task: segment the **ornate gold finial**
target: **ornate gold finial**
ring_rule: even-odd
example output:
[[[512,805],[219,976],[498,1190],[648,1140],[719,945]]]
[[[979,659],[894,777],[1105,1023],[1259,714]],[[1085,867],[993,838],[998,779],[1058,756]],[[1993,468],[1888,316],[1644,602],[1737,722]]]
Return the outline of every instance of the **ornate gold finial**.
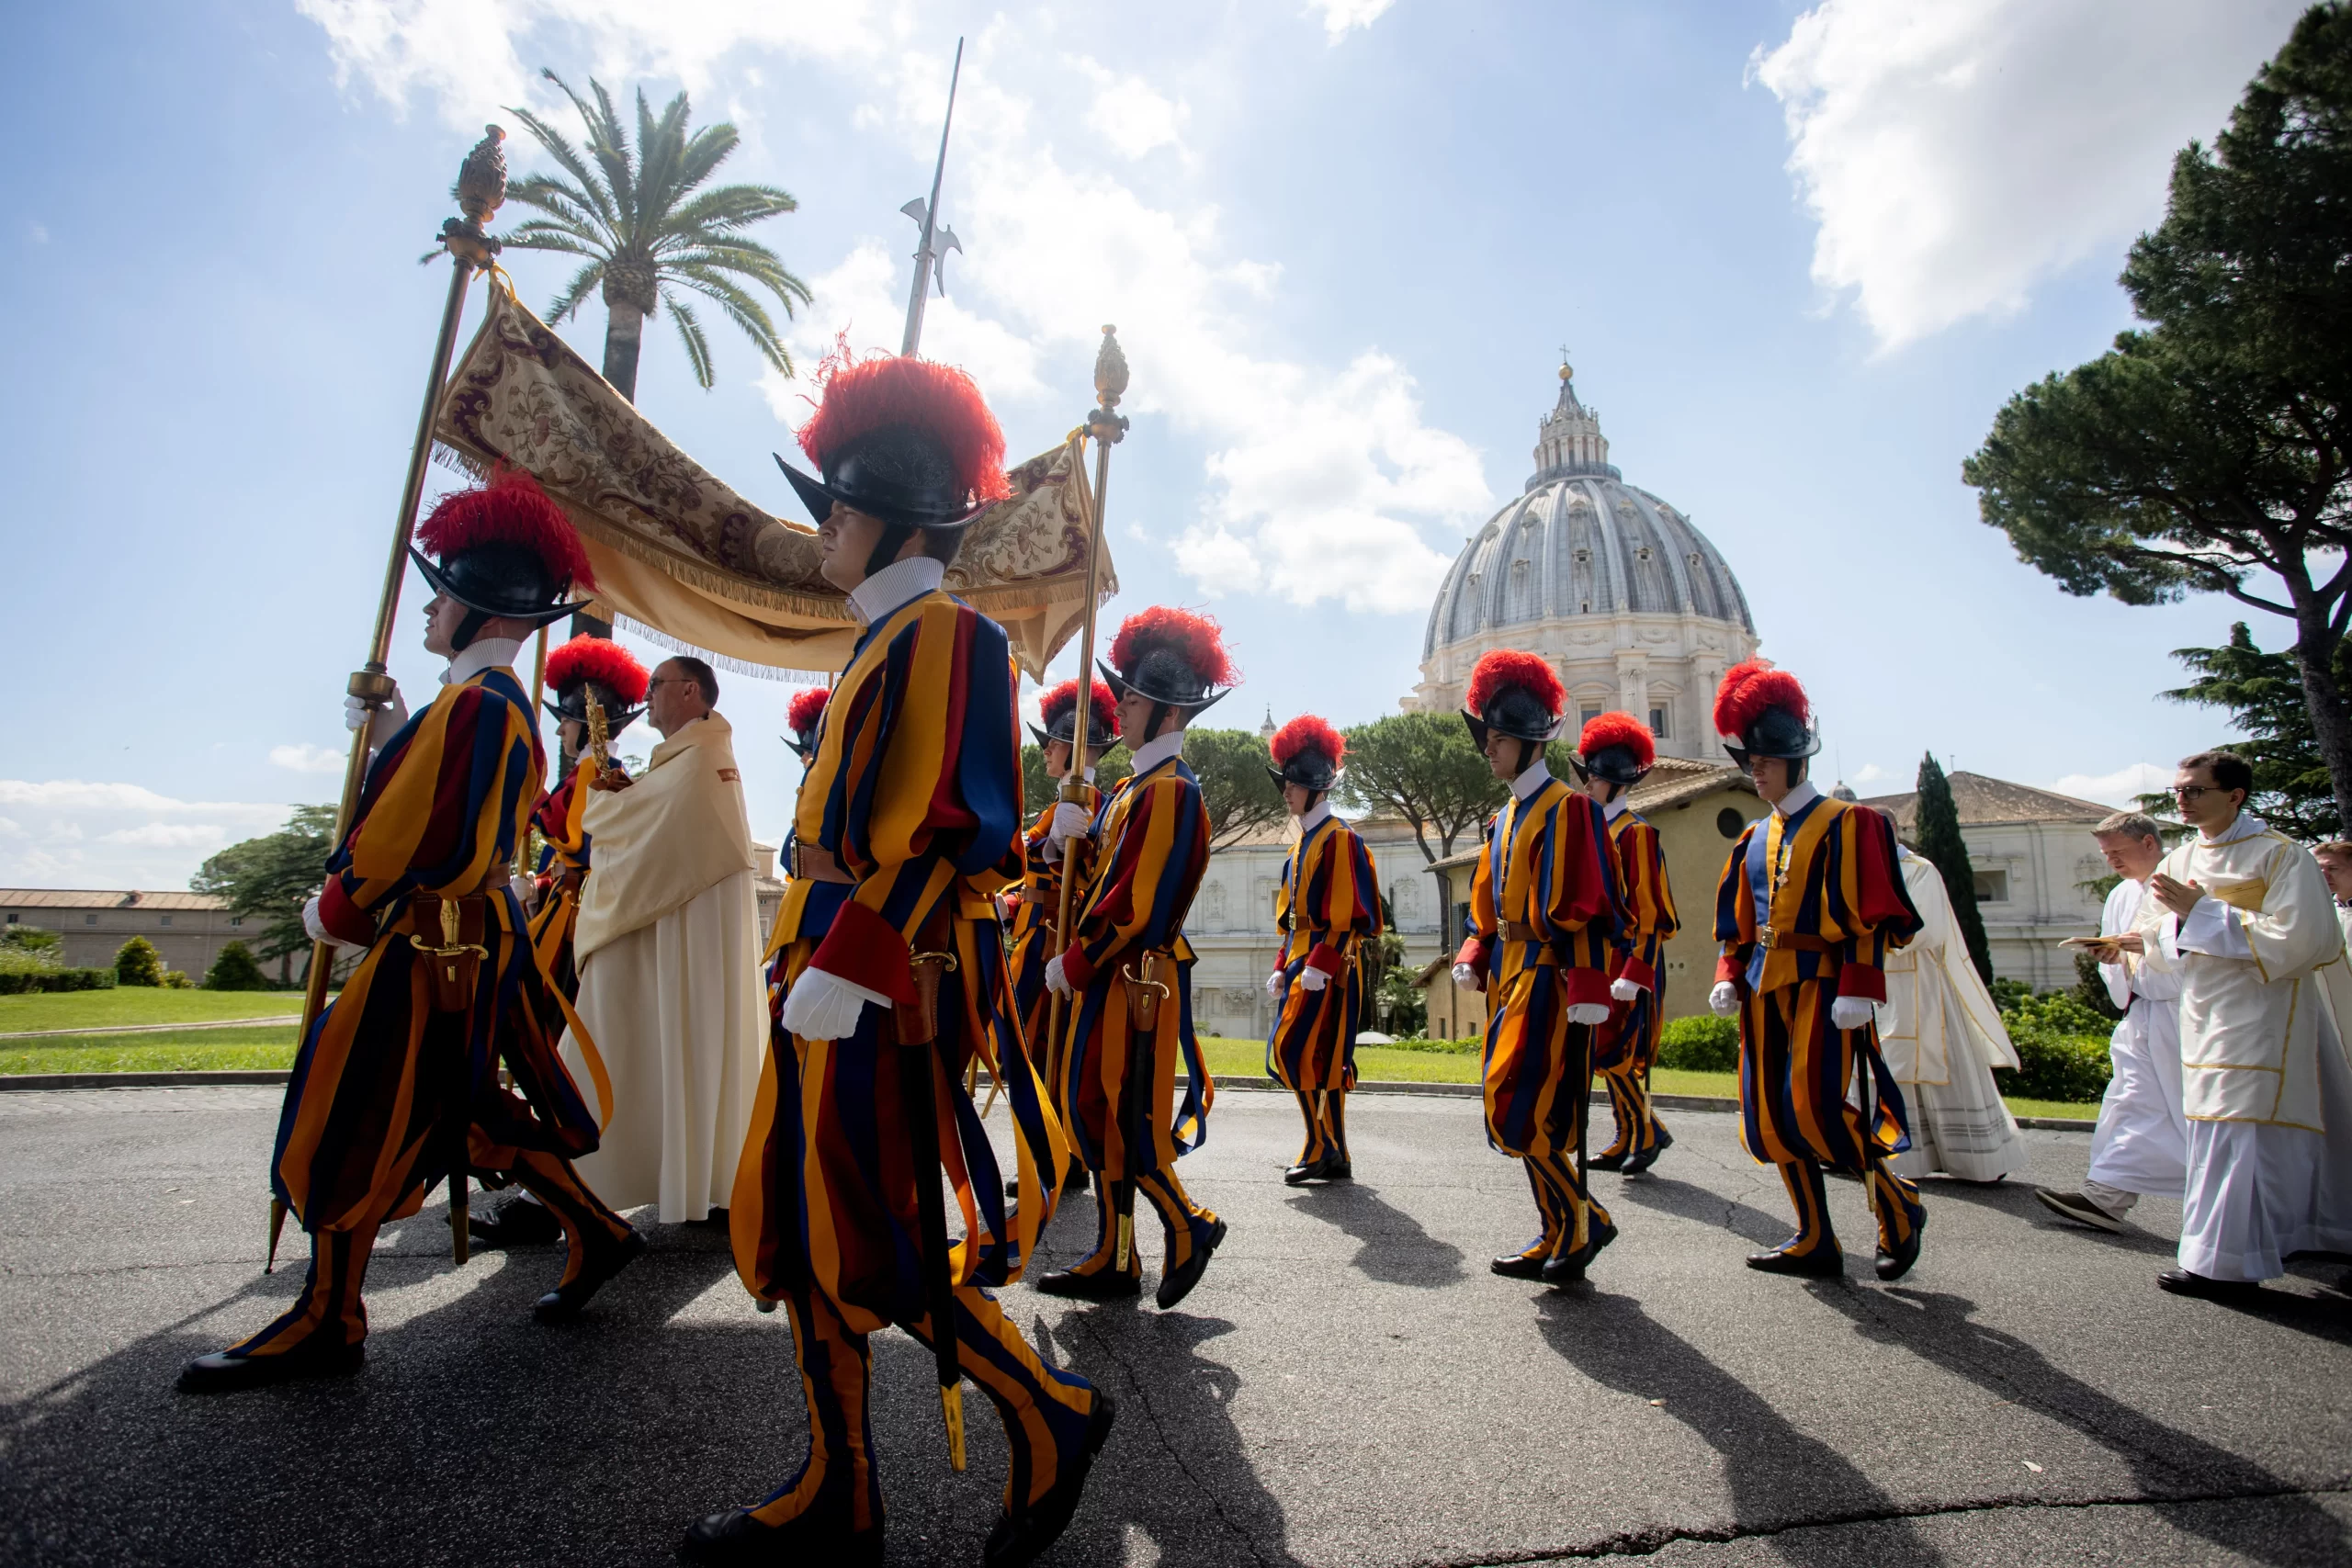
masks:
[[[501,145],[505,134],[498,124],[486,125],[486,133],[464,159],[453,194],[469,222],[478,231],[488,223],[504,200],[508,175]]]
[[[1102,408],[1106,411],[1115,408],[1129,385],[1129,367],[1115,337],[1115,325],[1106,324],[1102,327],[1103,340],[1094,367],[1094,380]]]

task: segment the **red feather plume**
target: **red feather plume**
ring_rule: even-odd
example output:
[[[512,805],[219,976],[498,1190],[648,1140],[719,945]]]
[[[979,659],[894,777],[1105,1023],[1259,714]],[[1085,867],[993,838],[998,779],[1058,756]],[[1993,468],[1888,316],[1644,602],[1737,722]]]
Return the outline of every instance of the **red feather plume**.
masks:
[[[1320,716],[1304,714],[1283,725],[1270,740],[1270,750],[1277,767],[1286,766],[1294,758],[1305,751],[1319,752],[1335,769],[1341,763],[1346,750],[1344,738]]]
[[[1002,468],[1006,445],[1001,428],[971,378],[960,368],[912,357],[881,355],[858,361],[843,343],[819,366],[817,411],[797,434],[803,451],[821,472],[828,459],[855,439],[888,426],[916,426],[936,438],[946,449],[958,488],[976,504],[1007,499],[1013,492]]]
[[[1725,672],[1716,695],[1713,718],[1719,735],[1739,738],[1763,711],[1771,707],[1787,708],[1801,724],[1810,725],[1810,702],[1800,682],[1792,675],[1759,659],[1744,661]]]
[[[1219,623],[1208,615],[1167,606],[1150,606],[1125,619],[1110,649],[1110,664],[1121,672],[1131,671],[1142,657],[1156,647],[1171,647],[1201,678],[1213,686],[1230,687],[1238,683],[1241,677],[1225,652]]]
[[[1517,686],[1528,691],[1555,717],[1562,712],[1566,693],[1556,671],[1541,657],[1519,650],[1495,649],[1484,654],[1474,668],[1466,701],[1466,709],[1475,714],[1483,714],[1490,699],[1504,688]]]
[[[1078,698],[1078,682],[1071,678],[1045,692],[1040,704],[1041,727],[1049,729],[1062,717],[1074,710]],[[1096,679],[1091,684],[1091,728],[1106,732],[1116,732],[1116,702],[1107,685]]]
[[[1579,755],[1589,760],[1597,751],[1622,745],[1632,751],[1638,768],[1648,769],[1656,761],[1655,738],[1648,727],[1632,715],[1622,711],[1609,711],[1599,715],[1584,727],[1577,749]]]
[[[826,709],[831,693],[830,687],[805,688],[794,695],[787,709],[787,727],[797,734],[805,734],[813,730]]]
[[[444,495],[415,530],[415,541],[424,551],[438,558],[490,542],[519,544],[537,553],[558,581],[589,592],[595,588],[593,571],[575,527],[563,511],[526,471],[500,468],[488,485]]]
[[[581,681],[594,681],[608,689],[631,707],[644,701],[650,686],[650,672],[629,650],[608,639],[581,633],[549,652],[544,676],[548,686],[559,690]]]

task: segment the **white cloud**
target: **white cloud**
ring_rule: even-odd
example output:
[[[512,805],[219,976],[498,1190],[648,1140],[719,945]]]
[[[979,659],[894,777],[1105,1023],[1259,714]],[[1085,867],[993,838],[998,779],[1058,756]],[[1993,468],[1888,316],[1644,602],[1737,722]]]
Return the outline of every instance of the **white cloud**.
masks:
[[[51,237],[50,231],[40,221],[30,221],[28,227],[28,236],[35,244],[47,244]]]
[[[1826,0],[1797,18],[1786,41],[1751,56],[1750,73],[1781,101],[1792,147],[1788,167],[1819,226],[1812,265],[1815,281],[1841,295],[1849,290],[1884,350],[1977,315],[2002,317],[2024,308],[2033,284],[2097,253],[2120,253],[2121,243],[2160,219],[2171,156],[2190,139],[2211,139],[2254,72],[2284,41],[2301,0],[2142,0],[2124,7],[2099,0]]]
[[[1351,30],[1368,28],[1392,6],[1396,0],[1307,0],[1306,9],[1311,14],[1319,14],[1329,39],[1334,45]]]
[[[2046,787],[2057,793],[2122,808],[2135,807],[2138,795],[2157,793],[2169,785],[2175,773],[2172,768],[2143,761],[2131,764],[2111,773],[2097,775],[2075,773],[2064,776]]]
[[[343,772],[347,764],[346,753],[309,743],[274,746],[268,752],[268,760],[276,766],[304,773],[335,773]]]
[[[1873,762],[1864,764],[1853,776],[1852,782],[1858,785],[1880,782],[1891,776],[1885,769]]]
[[[227,830],[216,824],[187,824],[151,823],[136,828],[117,829],[101,835],[96,841],[102,843],[156,848],[219,847],[227,841]]]
[[[1092,60],[1080,57],[1072,63],[1096,83],[1098,89],[1087,115],[1087,123],[1115,149],[1129,158],[1138,158],[1162,146],[1181,146],[1181,128],[1189,116],[1189,107],[1165,97],[1137,75],[1117,75]]]
[[[276,804],[185,801],[134,784],[68,780],[37,782],[0,778],[0,802],[11,814],[0,821],[0,882],[12,886],[158,889],[184,887],[204,857],[231,841],[271,831],[284,822],[289,807]]]

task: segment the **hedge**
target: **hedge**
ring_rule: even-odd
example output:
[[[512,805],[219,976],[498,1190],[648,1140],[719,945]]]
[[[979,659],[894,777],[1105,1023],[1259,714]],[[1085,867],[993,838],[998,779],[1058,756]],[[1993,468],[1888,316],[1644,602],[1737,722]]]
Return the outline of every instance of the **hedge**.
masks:
[[[111,969],[80,968],[57,968],[33,971],[0,972],[0,995],[92,990],[115,987],[119,982]]]
[[[1737,1020],[1717,1017],[1710,1013],[1673,1020],[1665,1025],[1657,1061],[1660,1066],[1680,1070],[1726,1072],[1737,1069],[1739,1043]]]

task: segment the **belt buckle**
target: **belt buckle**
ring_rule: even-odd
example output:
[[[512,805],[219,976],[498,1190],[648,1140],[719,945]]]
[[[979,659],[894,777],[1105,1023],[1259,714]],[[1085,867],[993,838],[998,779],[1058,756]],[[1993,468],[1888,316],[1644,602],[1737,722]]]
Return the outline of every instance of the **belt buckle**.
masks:
[[[1768,951],[1777,948],[1777,931],[1768,925],[1762,928],[1759,936],[1759,945]]]

